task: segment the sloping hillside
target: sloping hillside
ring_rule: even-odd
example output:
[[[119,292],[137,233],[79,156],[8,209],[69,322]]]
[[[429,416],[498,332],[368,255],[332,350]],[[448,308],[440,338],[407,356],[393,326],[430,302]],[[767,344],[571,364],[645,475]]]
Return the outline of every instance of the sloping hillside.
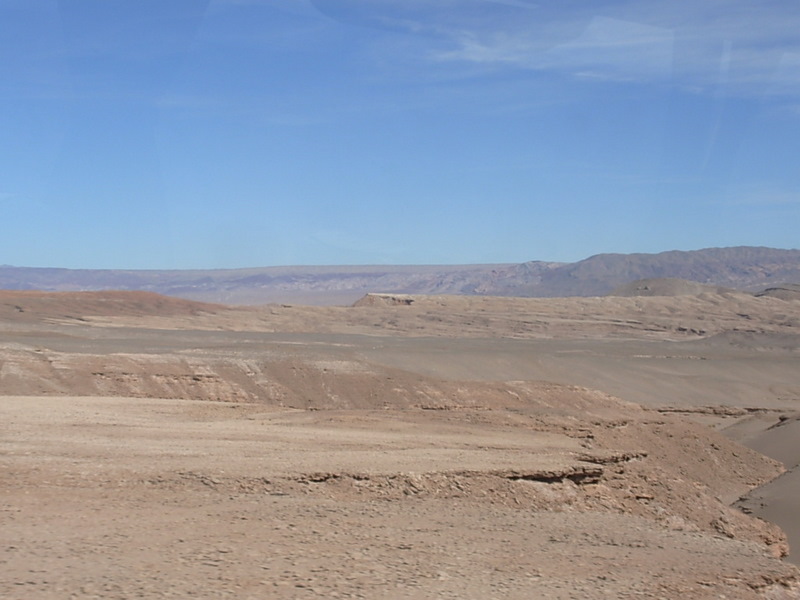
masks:
[[[578,262],[558,267],[544,273],[540,282],[535,285],[509,280],[510,285],[504,291],[510,295],[524,295],[548,297],[605,295],[617,287],[640,279],[678,278],[705,284],[751,291],[759,290],[774,284],[800,281],[800,250],[783,250],[759,247],[734,247],[730,248],[715,248],[693,251],[672,251],[655,254],[599,254]]]

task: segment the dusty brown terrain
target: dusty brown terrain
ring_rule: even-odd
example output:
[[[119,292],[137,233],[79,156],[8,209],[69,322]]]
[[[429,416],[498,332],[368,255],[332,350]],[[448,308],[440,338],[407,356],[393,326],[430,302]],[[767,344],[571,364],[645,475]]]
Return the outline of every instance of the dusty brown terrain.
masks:
[[[254,598],[351,597],[374,598],[800,598],[800,577],[783,530],[796,540],[799,453],[795,445],[800,399],[800,302],[725,292],[663,297],[520,299],[372,295],[350,308],[274,306],[235,309],[138,293],[52,294],[0,291],[0,598]]]

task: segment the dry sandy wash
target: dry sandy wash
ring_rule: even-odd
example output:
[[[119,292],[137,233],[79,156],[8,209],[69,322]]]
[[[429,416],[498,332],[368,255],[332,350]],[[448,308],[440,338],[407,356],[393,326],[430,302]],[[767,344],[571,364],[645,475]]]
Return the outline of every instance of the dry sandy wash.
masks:
[[[800,301],[723,292],[671,297],[520,299],[370,295],[352,307],[224,307],[137,293],[48,294],[0,291],[0,597],[12,599],[119,598],[688,598],[800,598],[800,576],[786,540],[800,546],[796,500],[799,490]]]

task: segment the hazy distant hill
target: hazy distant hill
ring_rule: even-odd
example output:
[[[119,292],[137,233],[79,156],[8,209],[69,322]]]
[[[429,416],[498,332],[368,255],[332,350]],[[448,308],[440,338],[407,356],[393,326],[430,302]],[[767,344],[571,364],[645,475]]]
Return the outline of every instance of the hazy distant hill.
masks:
[[[542,279],[541,289],[546,291],[541,296],[580,296],[605,294],[620,285],[641,279],[670,278],[679,278],[706,284],[753,291],[778,283],[800,282],[800,250],[784,250],[761,247],[733,247],[729,248],[713,248],[695,251],[672,251],[655,254],[600,254],[549,272]]]
[[[491,281],[512,265],[462,265],[424,266],[307,266],[212,270],[75,270],[0,266],[0,289],[63,291],[99,290],[106,289],[150,291],[188,299],[237,304],[254,304],[274,302],[286,302],[312,304],[350,304],[368,292],[377,291],[428,294],[475,294],[477,286]]]
[[[151,291],[189,299],[240,304],[287,302],[314,304],[349,304],[369,292],[527,296],[543,297],[604,295],[621,286],[641,279],[678,278],[710,285],[751,291],[800,282],[800,250],[786,250],[758,247],[735,247],[685,251],[673,251],[656,254],[600,254],[571,264],[535,261],[518,264],[419,266],[366,266],[274,267],[220,270],[79,270],[0,266],[0,288],[66,291],[111,289]]]

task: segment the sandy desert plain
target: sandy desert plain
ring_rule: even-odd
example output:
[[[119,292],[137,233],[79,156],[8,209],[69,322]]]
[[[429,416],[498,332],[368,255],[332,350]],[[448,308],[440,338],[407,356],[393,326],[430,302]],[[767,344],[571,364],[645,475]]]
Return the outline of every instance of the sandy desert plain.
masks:
[[[0,291],[0,599],[131,598],[451,598],[455,599],[608,598],[800,598],[800,553],[791,553],[789,543],[800,549],[800,367],[800,301],[716,290],[676,296],[539,299],[472,297],[369,295],[352,307],[220,306],[134,292],[58,293]]]

